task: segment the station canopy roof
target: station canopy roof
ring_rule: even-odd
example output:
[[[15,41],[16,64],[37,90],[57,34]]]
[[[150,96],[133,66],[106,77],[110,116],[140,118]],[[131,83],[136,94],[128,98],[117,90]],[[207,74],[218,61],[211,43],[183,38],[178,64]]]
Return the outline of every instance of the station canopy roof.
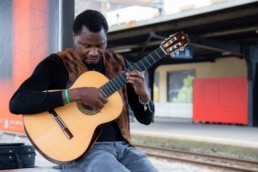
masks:
[[[197,8],[192,8],[191,4],[182,9],[181,12],[167,15],[161,15],[163,11],[160,4],[165,0],[155,1],[148,0],[134,1],[130,1],[108,0],[104,2],[114,3],[126,6],[134,5],[147,6],[158,9],[160,16],[152,18],[148,20],[138,21],[131,21],[127,23],[121,23],[118,25],[112,25],[108,34],[108,48],[109,48],[126,56],[131,61],[135,61],[159,47],[160,43],[167,37],[175,32],[182,31],[188,35],[190,39],[190,45],[192,49],[193,55],[192,59],[185,60],[166,58],[162,61],[165,63],[175,62],[179,63],[205,61],[213,61],[219,58],[224,58],[233,56],[243,58],[243,50],[246,46],[258,44],[258,0],[230,0],[226,1],[220,0],[211,0],[213,5]],[[135,15],[136,11],[129,15]],[[102,4],[104,1],[99,0]]]

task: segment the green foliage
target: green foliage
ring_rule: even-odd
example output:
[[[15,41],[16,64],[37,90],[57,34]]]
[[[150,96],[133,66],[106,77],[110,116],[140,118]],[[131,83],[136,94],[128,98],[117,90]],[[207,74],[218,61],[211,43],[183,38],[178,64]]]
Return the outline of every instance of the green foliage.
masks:
[[[192,76],[186,76],[188,77],[184,78],[183,82],[183,86],[179,92],[178,96],[174,98],[173,98],[172,102],[175,103],[191,103],[192,101],[192,80],[195,78]]]
[[[155,102],[159,102],[159,89],[157,85],[155,84],[153,85],[154,93],[154,97],[153,101]]]

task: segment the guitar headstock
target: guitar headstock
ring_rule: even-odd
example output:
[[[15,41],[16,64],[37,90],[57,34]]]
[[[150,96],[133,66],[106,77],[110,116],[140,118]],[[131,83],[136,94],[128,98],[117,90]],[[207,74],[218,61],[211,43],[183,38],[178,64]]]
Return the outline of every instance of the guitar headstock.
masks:
[[[175,53],[179,53],[178,52],[183,50],[185,46],[189,43],[190,40],[188,38],[186,34],[185,34],[181,31],[179,32],[178,32],[170,36],[162,42],[161,47],[164,51],[167,54],[171,55]]]

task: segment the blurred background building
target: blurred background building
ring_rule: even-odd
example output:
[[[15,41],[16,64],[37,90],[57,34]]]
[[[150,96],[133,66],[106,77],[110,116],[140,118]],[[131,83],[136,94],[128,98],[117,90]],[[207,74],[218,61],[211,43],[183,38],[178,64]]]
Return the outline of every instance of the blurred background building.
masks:
[[[180,1],[172,0],[53,0],[2,0],[0,7],[0,46],[1,50],[0,59],[0,96],[0,130],[23,133],[22,117],[10,114],[8,107],[10,97],[17,88],[32,72],[38,62],[50,54],[65,48],[73,46],[72,35],[72,24],[74,17],[82,11],[88,9],[95,9],[101,11],[107,18],[110,28],[108,35],[108,48],[123,55],[130,61],[134,63],[159,47],[162,41],[170,35],[179,31],[186,32],[191,42],[179,55],[167,56],[146,71],[147,84],[156,105],[156,117],[181,118],[188,118],[195,122],[209,122],[238,124],[250,126],[258,126],[257,86],[258,76],[257,68],[258,60],[258,0],[204,0],[196,1],[184,0]]]

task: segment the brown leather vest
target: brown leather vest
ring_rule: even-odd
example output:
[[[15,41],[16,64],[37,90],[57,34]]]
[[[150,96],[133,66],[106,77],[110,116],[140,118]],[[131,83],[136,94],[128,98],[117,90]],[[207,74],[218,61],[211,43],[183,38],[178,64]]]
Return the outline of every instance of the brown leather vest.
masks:
[[[77,78],[83,73],[89,71],[89,70],[79,57],[76,52],[74,48],[68,48],[63,51],[57,53],[58,56],[60,56],[64,63],[69,74],[69,79],[66,86],[68,88],[70,88]],[[126,69],[126,67],[124,59],[120,55],[107,51],[102,55],[102,56],[106,73],[106,77],[109,79],[113,78],[122,72]],[[126,85],[119,89],[120,97],[121,95],[124,104],[122,112],[117,120],[117,122],[123,137],[129,142],[130,142],[129,114],[128,107],[128,98],[127,96]]]

